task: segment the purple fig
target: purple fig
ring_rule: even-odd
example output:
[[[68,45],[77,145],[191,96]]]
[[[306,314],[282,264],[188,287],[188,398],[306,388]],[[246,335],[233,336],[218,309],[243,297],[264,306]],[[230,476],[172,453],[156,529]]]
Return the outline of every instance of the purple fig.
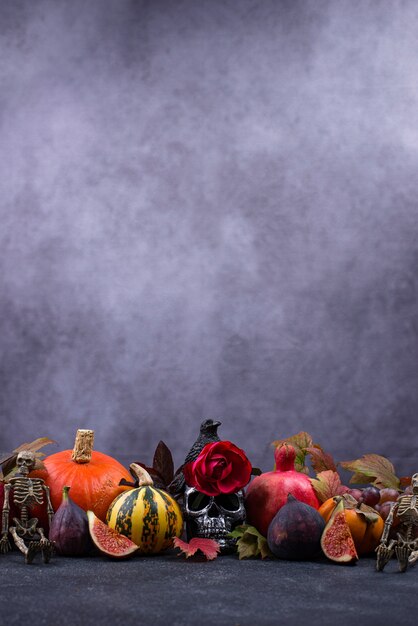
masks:
[[[318,556],[321,552],[320,542],[325,523],[322,517],[315,508],[298,500],[289,493],[286,504],[278,512],[269,525],[267,537],[269,548],[276,557],[291,560],[309,560]]]
[[[54,516],[50,526],[49,539],[54,542],[57,553],[66,556],[79,556],[86,555],[91,548],[91,542],[89,530],[88,518],[86,512],[73,501],[69,495],[70,487],[64,485],[62,501]]]

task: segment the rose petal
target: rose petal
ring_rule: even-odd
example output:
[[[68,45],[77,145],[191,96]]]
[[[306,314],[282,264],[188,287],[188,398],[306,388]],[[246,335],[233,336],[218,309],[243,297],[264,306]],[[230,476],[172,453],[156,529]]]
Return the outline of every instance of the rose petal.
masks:
[[[184,471],[186,483],[194,487],[204,494],[212,496],[221,493],[231,493],[238,490],[247,484],[250,480],[252,467],[244,451],[239,448],[229,441],[219,441],[206,445],[201,452],[195,461],[185,466]]]
[[[217,483],[209,484],[211,483],[207,483],[203,484],[199,484],[194,487],[200,492],[208,496],[216,496],[220,494],[220,491]]]
[[[218,484],[219,488],[222,493],[232,493],[237,490],[242,488],[247,485],[251,477],[251,467],[242,467],[239,472],[237,467],[235,472],[227,476]]]
[[[217,465],[214,468],[212,474],[212,478],[217,480],[221,479],[224,475],[225,471],[227,468],[227,464],[225,459],[220,460],[222,461],[218,461]]]
[[[207,455],[204,459],[200,460],[198,459],[199,461],[198,465],[199,467],[199,471],[203,474],[211,475],[214,462],[216,465],[217,461],[216,459],[214,460],[212,456]]]
[[[195,463],[193,468],[195,475],[199,477],[199,481],[201,479],[205,480],[206,478],[210,478],[212,473],[212,469],[208,460],[205,461],[207,462],[198,462],[198,459]]]
[[[218,486],[220,493],[224,494],[228,494],[235,493],[243,487],[242,481],[238,481],[232,478],[229,478],[225,481],[219,481]]]
[[[234,467],[231,461],[230,461],[222,467],[222,472],[219,478],[222,480],[226,478],[232,473],[234,473]]]
[[[214,471],[222,469],[226,464],[226,460],[222,457],[218,459],[212,459],[204,464],[207,469],[209,474],[212,475]]]

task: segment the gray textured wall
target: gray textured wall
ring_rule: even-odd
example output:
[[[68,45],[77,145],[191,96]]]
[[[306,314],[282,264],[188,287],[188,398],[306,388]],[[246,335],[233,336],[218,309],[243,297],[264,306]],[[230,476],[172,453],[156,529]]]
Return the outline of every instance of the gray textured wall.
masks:
[[[254,464],[271,467],[270,440],[307,429],[342,461],[372,450],[398,460],[400,472],[417,471],[418,353],[418,3],[414,0],[254,0],[192,1],[0,0],[0,388],[1,450],[43,434],[57,439],[62,447],[70,447],[77,425],[97,429],[97,448],[124,457],[148,460],[160,437],[168,443],[180,463],[203,416],[223,419],[221,435],[246,448]]]

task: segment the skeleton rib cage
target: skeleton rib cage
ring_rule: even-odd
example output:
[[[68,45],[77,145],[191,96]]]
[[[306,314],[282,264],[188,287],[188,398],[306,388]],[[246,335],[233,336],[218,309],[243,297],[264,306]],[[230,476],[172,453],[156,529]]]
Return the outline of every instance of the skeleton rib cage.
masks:
[[[26,506],[30,508],[32,506],[36,504],[42,505],[44,501],[43,483],[42,479],[30,479],[18,477],[11,480],[10,483],[12,484],[14,491],[14,503],[20,507]]]
[[[418,525],[418,504],[416,495],[403,495],[399,501],[398,506],[397,513],[398,517],[401,517],[404,522],[409,524]]]

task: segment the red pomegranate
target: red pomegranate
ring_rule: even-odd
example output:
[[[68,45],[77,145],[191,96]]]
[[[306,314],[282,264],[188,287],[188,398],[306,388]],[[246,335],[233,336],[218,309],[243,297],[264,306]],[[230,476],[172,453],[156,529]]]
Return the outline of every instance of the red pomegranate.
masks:
[[[247,523],[256,527],[263,536],[267,536],[269,524],[282,506],[286,504],[289,493],[300,501],[318,509],[320,505],[308,476],[294,469],[295,449],[289,444],[285,443],[276,449],[274,454],[276,466],[276,470],[264,473],[254,478],[247,489],[245,501],[247,516]]]

